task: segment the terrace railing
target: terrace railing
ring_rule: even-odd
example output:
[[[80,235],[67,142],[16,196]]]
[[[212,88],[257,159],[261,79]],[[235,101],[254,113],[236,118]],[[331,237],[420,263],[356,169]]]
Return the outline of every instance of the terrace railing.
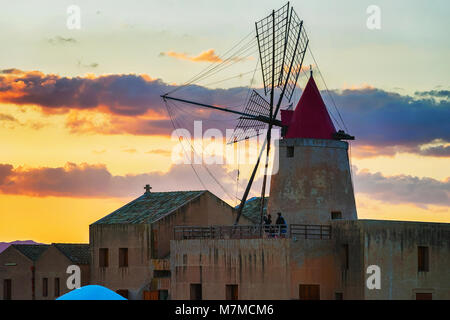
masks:
[[[286,226],[282,225],[259,225],[215,226],[178,226],[174,227],[174,240],[199,239],[246,239],[269,238],[287,238],[310,239],[323,239],[321,240],[331,239],[331,225],[317,225],[291,224]]]

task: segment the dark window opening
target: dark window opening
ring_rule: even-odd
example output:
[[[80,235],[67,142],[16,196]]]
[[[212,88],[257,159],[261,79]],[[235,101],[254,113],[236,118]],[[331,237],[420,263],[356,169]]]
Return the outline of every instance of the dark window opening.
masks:
[[[432,300],[432,293],[416,293],[416,300]]]
[[[306,284],[308,285],[299,285],[299,296],[300,300],[320,300],[320,285]]]
[[[331,214],[331,219],[333,220],[342,219],[342,213],[339,211],[332,211]]]
[[[343,293],[341,292],[335,292],[335,300],[343,300]]]
[[[171,271],[169,270],[154,270],[153,275],[154,278],[170,278],[171,276]]]
[[[234,284],[230,285],[226,285],[226,300],[238,300],[238,285]]]
[[[344,270],[348,270],[349,268],[349,246],[348,244],[344,244],[343,247],[343,256],[344,254],[343,261],[343,268]]]
[[[99,267],[108,267],[109,261],[109,255],[108,248],[100,248],[99,251]]]
[[[159,292],[159,300],[168,300],[169,297],[168,290],[158,290]]]
[[[201,284],[190,284],[190,300],[202,300],[202,288]]]
[[[54,281],[54,295],[55,297],[59,297],[60,295],[60,278],[55,278]]]
[[[119,248],[119,267],[128,267],[128,248]]]
[[[288,146],[287,149],[287,157],[290,158],[294,157],[294,147],[292,146]]]
[[[427,247],[422,246],[418,246],[418,271],[423,272],[428,272],[429,270],[429,248]]]
[[[43,278],[42,287],[42,293],[43,297],[47,297],[48,295],[48,278]]]
[[[12,280],[10,279],[4,279],[3,284],[3,300],[11,300],[12,298]]]
[[[126,289],[118,289],[120,290],[116,290],[116,293],[127,299],[128,299],[128,290]]]

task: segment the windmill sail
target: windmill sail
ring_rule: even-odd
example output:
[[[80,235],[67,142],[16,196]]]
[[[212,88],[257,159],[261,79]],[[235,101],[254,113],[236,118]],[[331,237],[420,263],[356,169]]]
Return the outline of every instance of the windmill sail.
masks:
[[[308,39],[305,31],[303,28],[303,21],[300,20],[294,9],[289,7],[288,3],[256,23],[256,30],[259,49],[264,89],[265,95],[269,94],[273,87],[283,88],[286,84],[286,91],[285,98],[289,103],[290,101],[298,79],[308,43]],[[276,73],[272,78],[272,72]],[[273,77],[274,83],[271,82]]]
[[[234,143],[256,136],[260,135],[267,125],[266,123],[260,121],[249,117],[243,116],[239,118],[238,123],[235,128],[233,133],[228,142],[228,144]],[[245,108],[244,113],[256,116],[261,116],[270,117],[270,104],[259,94],[254,90],[253,90]]]

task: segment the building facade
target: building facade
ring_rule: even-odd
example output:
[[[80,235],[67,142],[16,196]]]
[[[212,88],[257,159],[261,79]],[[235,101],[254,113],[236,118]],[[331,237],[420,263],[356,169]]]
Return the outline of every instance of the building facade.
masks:
[[[170,264],[170,240],[174,238],[174,227],[179,225],[198,226],[206,226],[212,224],[232,224],[236,216],[234,209],[208,191],[151,192],[147,190],[142,196],[94,223],[90,227],[90,240],[92,260],[91,269],[91,283],[105,286],[121,294],[130,299],[165,299],[170,298],[170,281],[171,277]],[[249,223],[245,218],[242,223]]]

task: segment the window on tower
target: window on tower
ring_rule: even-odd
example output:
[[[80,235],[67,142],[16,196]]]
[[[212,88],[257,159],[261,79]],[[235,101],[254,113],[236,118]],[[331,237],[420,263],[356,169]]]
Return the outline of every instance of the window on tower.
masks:
[[[287,149],[287,157],[290,158],[294,157],[294,147],[292,146],[288,146]]]
[[[99,267],[108,267],[109,261],[108,252],[108,248],[100,248],[99,251]]]
[[[339,211],[332,211],[331,214],[331,219],[333,220],[342,219],[342,213]]]
[[[428,247],[422,246],[418,246],[418,271],[423,272],[428,272],[429,270],[429,252]]]

